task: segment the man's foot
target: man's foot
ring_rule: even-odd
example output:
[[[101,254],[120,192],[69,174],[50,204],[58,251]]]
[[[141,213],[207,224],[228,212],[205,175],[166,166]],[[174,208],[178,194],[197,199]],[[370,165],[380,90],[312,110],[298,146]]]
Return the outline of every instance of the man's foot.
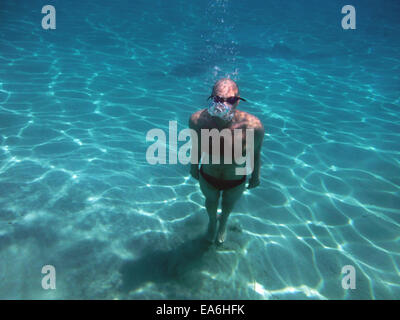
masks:
[[[206,234],[205,236],[205,240],[211,243],[213,243],[215,239],[216,229],[216,223],[209,223],[208,229]]]
[[[226,223],[222,224],[222,222],[219,227],[219,229],[217,234],[216,243],[217,245],[221,245],[225,242],[226,236]]]

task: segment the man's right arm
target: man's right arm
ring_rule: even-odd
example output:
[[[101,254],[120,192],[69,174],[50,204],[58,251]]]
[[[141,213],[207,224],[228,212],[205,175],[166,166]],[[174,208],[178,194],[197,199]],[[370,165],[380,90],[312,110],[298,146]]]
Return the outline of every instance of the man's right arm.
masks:
[[[189,128],[195,131],[193,133],[192,131],[192,155],[193,153],[193,148],[197,148],[197,155],[195,155],[195,157],[192,161],[190,170],[190,174],[197,180],[199,179],[199,170],[198,165],[200,161],[201,157],[199,136],[198,132],[197,117],[196,113],[190,117],[189,122]],[[197,142],[197,146],[196,143],[194,146],[193,142]],[[197,137],[193,137],[194,133]]]

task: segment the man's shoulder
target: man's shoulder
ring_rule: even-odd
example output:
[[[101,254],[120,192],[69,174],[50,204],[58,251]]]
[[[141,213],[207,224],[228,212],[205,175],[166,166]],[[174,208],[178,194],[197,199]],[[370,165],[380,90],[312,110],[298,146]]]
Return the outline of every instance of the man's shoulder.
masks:
[[[193,125],[194,128],[201,127],[201,125],[205,123],[207,119],[207,114],[206,110],[208,109],[202,109],[194,113],[190,116],[189,123],[190,127],[192,127]]]
[[[203,109],[199,110],[194,113],[190,116],[190,120],[194,122],[199,120],[202,115],[202,113],[207,109]]]
[[[239,112],[237,116],[237,119],[238,121],[246,123],[246,128],[249,129],[254,129],[258,131],[264,131],[264,127],[260,119],[257,117],[249,113],[244,111],[238,110]]]

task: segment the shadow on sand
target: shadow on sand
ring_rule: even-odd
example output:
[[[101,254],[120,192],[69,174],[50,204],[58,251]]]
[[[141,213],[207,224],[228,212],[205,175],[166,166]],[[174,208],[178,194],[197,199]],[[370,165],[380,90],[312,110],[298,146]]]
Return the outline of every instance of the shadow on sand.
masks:
[[[144,283],[149,281],[161,283],[176,279],[197,266],[201,264],[202,257],[210,249],[210,244],[204,240],[204,235],[184,243],[174,249],[167,251],[153,251],[146,254],[138,259],[125,262],[122,266],[120,271],[122,276],[123,283],[120,289],[126,293],[139,287]]]

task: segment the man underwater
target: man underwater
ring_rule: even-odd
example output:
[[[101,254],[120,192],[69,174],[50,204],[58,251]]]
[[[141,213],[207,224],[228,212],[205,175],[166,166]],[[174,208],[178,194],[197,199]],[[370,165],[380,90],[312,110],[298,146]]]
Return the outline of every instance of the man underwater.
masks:
[[[260,160],[261,150],[264,134],[264,127],[258,118],[248,113],[237,109],[240,100],[247,101],[240,97],[238,86],[233,80],[225,78],[216,82],[212,90],[212,94],[208,99],[212,99],[208,109],[203,109],[192,114],[189,120],[189,127],[197,133],[198,141],[197,145],[193,144],[191,149],[198,148],[195,161],[192,161],[190,172],[193,178],[199,180],[201,190],[205,197],[205,205],[209,218],[209,222],[206,240],[211,243],[215,241],[219,245],[224,243],[226,236],[226,229],[228,218],[233,209],[246,187],[246,175],[243,169],[246,163],[238,163],[237,157],[233,156],[234,161],[226,161],[225,147],[228,147],[228,155],[235,155],[235,148],[242,147],[240,156],[251,154],[253,161],[252,171],[247,188],[251,189],[257,187],[260,183]],[[204,131],[215,129],[221,134],[218,138],[217,145],[215,149],[201,136]],[[200,170],[197,163],[199,163],[203,152],[214,160],[215,156],[223,161],[201,161]],[[225,128],[231,132],[232,139],[222,139],[222,132]],[[218,202],[222,195],[222,202],[221,215],[217,218]],[[246,143],[247,131],[253,131],[253,140]],[[239,166],[244,174],[237,174]],[[219,227],[217,232],[217,219],[219,223]],[[242,134],[234,135],[234,131]],[[239,144],[234,140],[240,139]],[[212,139],[213,145],[216,140]],[[204,148],[207,144],[209,148]]]

